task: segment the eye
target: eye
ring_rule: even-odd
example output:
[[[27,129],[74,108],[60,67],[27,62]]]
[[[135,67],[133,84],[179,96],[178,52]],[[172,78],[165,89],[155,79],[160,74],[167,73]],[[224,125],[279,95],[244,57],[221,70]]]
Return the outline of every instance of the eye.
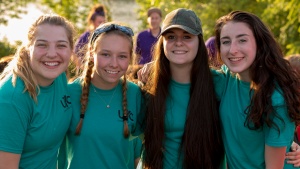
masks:
[[[100,53],[101,56],[106,57],[108,57],[111,56],[107,53]]]
[[[186,35],[182,38],[187,39],[191,39],[193,37],[190,35]]]
[[[240,38],[239,42],[243,43],[248,41],[245,39],[241,39]]]
[[[58,44],[58,46],[57,44],[58,48],[66,48],[68,46],[65,44]]]
[[[220,44],[225,45],[230,44],[230,41],[228,40],[224,40],[220,42],[222,43]]]
[[[171,34],[168,34],[164,37],[168,40],[172,40],[175,39],[175,36]]]
[[[36,45],[37,47],[41,47],[44,48],[48,46],[44,43],[37,43]]]
[[[125,59],[129,57],[126,55],[121,55],[119,56],[121,59]]]

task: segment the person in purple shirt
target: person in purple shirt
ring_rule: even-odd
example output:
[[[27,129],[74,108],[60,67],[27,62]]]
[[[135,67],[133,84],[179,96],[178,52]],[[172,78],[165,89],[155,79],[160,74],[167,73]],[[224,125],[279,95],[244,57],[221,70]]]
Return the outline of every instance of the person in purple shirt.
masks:
[[[87,18],[87,30],[83,33],[80,36],[76,42],[74,51],[76,56],[77,62],[76,64],[77,68],[76,74],[78,74],[79,68],[80,70],[81,63],[86,51],[86,47],[85,47],[88,42],[90,34],[100,25],[106,22],[106,9],[104,5],[100,4],[96,4],[91,9]]]
[[[148,10],[147,15],[148,16],[147,21],[150,27],[146,30],[141,31],[137,36],[136,41],[136,45],[135,52],[136,56],[135,63],[142,65],[147,63],[151,61],[152,57],[152,48],[156,42],[161,31],[160,24],[162,20],[162,14],[161,10],[155,7],[153,7]]]

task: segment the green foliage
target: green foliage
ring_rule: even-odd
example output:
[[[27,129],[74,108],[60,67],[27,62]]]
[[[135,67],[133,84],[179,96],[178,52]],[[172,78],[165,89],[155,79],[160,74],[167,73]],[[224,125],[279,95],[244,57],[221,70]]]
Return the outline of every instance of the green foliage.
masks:
[[[0,0],[0,14],[1,12],[0,19],[0,25],[7,25],[9,19],[12,18],[20,18],[21,13],[22,14],[26,14],[27,13],[25,9],[25,8],[29,2],[32,2],[32,0],[22,0],[18,1],[10,0]]]
[[[222,16],[234,10],[241,10],[250,12],[255,14],[259,17],[268,25],[282,47],[283,51],[287,54],[291,54],[300,53],[300,0],[136,0],[140,7],[138,12],[139,18],[142,22],[141,30],[147,27],[147,23],[146,21],[148,8],[153,6],[161,8],[164,16],[171,11],[178,8],[187,8],[195,11],[201,20],[204,34],[204,39],[208,38],[214,34],[214,26],[217,19]]]
[[[15,53],[17,48],[17,45],[11,45],[8,40],[9,39],[5,38],[1,41],[0,42],[0,58],[4,57],[5,56],[11,55]],[[18,45],[21,42],[17,42]]]
[[[91,8],[96,4],[100,3],[104,5],[106,7],[108,15],[108,20],[110,20],[111,16],[110,11],[107,4],[108,4],[108,0],[84,0],[86,1],[78,0],[55,0],[57,1],[49,0],[40,0],[42,5],[44,5],[50,8],[53,12],[65,17],[73,23],[74,23],[79,35],[85,31],[86,30],[87,22],[87,17],[89,13]]]
[[[269,2],[267,7],[263,13],[263,18],[266,23],[270,26],[270,28],[274,34],[277,38],[283,49],[285,54],[287,55],[300,53],[300,9],[300,0],[264,0]]]

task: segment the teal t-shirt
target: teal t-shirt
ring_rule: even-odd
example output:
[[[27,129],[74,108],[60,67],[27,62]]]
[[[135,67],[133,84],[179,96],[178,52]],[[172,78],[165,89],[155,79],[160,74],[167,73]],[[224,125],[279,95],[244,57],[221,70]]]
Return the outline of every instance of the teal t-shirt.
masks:
[[[135,159],[139,158],[141,157],[142,145],[142,141],[138,138],[134,138],[136,139],[131,140],[131,144],[133,151],[130,152],[132,152],[131,157],[130,161],[129,159],[128,169],[135,169]]]
[[[184,158],[180,149],[185,126],[186,116],[189,101],[190,93],[190,84],[185,84],[179,83],[173,80],[171,80],[169,88],[169,95],[167,98],[166,103],[165,126],[165,133],[164,150],[163,169],[181,169],[183,164],[183,160]]]
[[[73,114],[70,127],[67,136],[67,151],[69,162],[69,168],[72,169],[99,169],[97,168],[127,169],[130,162],[134,150],[133,145],[130,139],[124,137],[123,132],[123,126],[122,91],[122,81],[114,88],[110,90],[103,90],[96,88],[92,83],[90,87],[87,110],[86,110],[80,136],[75,135],[75,130],[79,121],[81,104],[80,103],[80,99],[82,91],[80,82],[78,79],[68,86],[71,93],[71,97],[73,108]],[[136,118],[141,106],[141,90],[137,85],[131,82],[127,82],[127,104],[129,116],[128,117],[128,122],[129,130],[132,131],[136,128]],[[110,108],[107,108],[106,105],[102,99],[104,99],[108,104],[111,99]]]
[[[250,103],[251,96],[250,89],[250,83],[239,80],[237,77],[230,73],[227,67],[223,67],[223,71],[212,70],[212,72],[214,79],[217,97],[220,101],[220,112],[222,131],[222,136],[226,153],[227,162],[229,168],[237,169],[248,168],[265,169],[265,159],[264,154],[265,148],[265,144],[274,147],[282,147],[287,146],[287,153],[293,140],[295,125],[288,117],[287,108],[282,93],[276,89],[272,95],[272,105],[280,117],[284,120],[284,125],[278,118],[274,118],[274,122],[279,126],[280,134],[278,132],[275,128],[264,125],[262,129],[258,130],[252,130],[244,125],[246,118],[245,110]],[[293,166],[285,163],[284,169],[293,168]]]
[[[66,76],[63,72],[49,87],[40,87],[40,92],[37,97],[37,103],[31,98],[28,92],[23,93],[24,87],[24,82],[18,77],[14,88],[12,84],[12,78],[8,77],[0,82],[0,105],[1,109],[0,114],[0,150],[3,151],[17,154],[21,154],[19,165],[19,168],[30,169],[56,169],[57,157],[58,150],[70,124],[72,109],[70,97],[67,88],[67,81]]]
[[[183,153],[181,150],[182,137],[184,132],[187,113],[190,96],[190,84],[185,84],[179,83],[173,80],[171,80],[169,87],[169,95],[167,98],[166,102],[165,125],[165,139],[163,145],[164,145],[163,164],[163,169],[183,169],[183,162],[184,158]],[[143,119],[145,115],[144,113],[141,113],[138,120],[139,124],[139,129],[136,134],[138,135],[142,133],[143,129],[142,127],[144,122]],[[225,161],[221,164],[220,169],[225,167]],[[142,164],[138,166],[141,168]]]

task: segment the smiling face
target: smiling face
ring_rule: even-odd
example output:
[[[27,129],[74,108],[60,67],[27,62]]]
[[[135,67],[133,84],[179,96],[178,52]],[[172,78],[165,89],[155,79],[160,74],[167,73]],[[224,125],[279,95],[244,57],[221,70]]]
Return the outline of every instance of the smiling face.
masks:
[[[61,26],[50,25],[48,24],[44,24],[39,26],[38,25],[33,42],[29,47],[29,51],[30,55],[29,60],[31,68],[40,86],[47,86],[51,84],[54,80],[57,77],[67,69],[72,52],[65,28]]]
[[[220,37],[220,52],[222,60],[233,73],[237,73],[240,79],[246,81],[251,81],[249,74],[249,68],[255,60],[257,48],[255,38],[252,31],[246,23],[240,22],[235,22],[231,21],[226,23],[221,30]]]
[[[193,61],[196,57],[199,45],[199,41],[198,37],[187,32],[181,29],[175,28],[168,30],[167,32],[163,34],[163,42],[164,52],[166,56],[170,62],[170,66],[175,65],[187,65],[191,67],[192,67],[193,63]]]
[[[97,45],[94,56],[94,64],[95,72],[93,73],[92,80],[94,85],[102,89],[110,89],[114,87],[118,84],[119,80],[126,72],[128,68],[130,62],[131,54],[131,50],[132,48],[131,43],[127,37],[124,37],[128,35],[122,35],[111,33],[109,33],[104,35],[97,41],[95,45]]]

